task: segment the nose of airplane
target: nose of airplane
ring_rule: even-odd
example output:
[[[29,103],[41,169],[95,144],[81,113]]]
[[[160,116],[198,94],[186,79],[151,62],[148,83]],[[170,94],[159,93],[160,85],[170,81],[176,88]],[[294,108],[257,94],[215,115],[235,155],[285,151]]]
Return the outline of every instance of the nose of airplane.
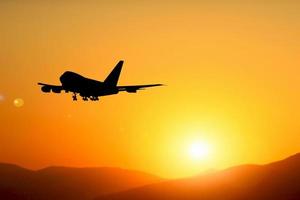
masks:
[[[61,84],[62,83],[63,83],[67,81],[67,80],[73,76],[73,74],[72,76],[73,72],[67,71],[63,73],[60,77]]]

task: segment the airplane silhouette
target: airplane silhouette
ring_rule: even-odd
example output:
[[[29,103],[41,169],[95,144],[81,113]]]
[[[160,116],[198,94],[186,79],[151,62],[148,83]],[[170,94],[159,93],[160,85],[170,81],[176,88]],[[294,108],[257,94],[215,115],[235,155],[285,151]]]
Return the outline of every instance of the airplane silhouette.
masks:
[[[41,88],[42,92],[49,93],[49,92],[60,93],[63,89],[66,93],[71,92],[73,93],[73,101],[77,101],[77,93],[81,96],[84,101],[88,101],[89,99],[93,101],[98,101],[100,96],[112,95],[117,94],[121,91],[125,91],[129,93],[136,93],[137,91],[147,87],[162,86],[162,84],[135,85],[125,86],[117,86],[117,84],[122,68],[124,61],[120,60],[115,67],[103,82],[102,82],[84,77],[78,74],[73,72],[67,71],[62,74],[60,78],[61,85],[53,85],[42,83],[37,84],[42,86]]]

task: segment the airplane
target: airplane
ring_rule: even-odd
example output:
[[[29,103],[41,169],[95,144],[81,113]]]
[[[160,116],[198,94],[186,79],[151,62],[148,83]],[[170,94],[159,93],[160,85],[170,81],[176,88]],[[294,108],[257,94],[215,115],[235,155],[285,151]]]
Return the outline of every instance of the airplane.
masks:
[[[61,91],[65,91],[66,93],[71,92],[73,93],[73,101],[77,101],[77,94],[79,94],[84,101],[92,100],[90,101],[98,101],[100,96],[112,95],[117,94],[122,91],[125,91],[129,93],[135,93],[139,90],[149,87],[162,86],[163,84],[134,85],[124,86],[117,86],[118,81],[122,68],[124,61],[120,60],[111,72],[103,82],[84,77],[74,72],[68,71],[64,72],[60,77],[61,85],[54,85],[42,83],[38,83],[38,85],[41,85],[41,91],[45,93],[53,92],[54,93],[61,93]]]

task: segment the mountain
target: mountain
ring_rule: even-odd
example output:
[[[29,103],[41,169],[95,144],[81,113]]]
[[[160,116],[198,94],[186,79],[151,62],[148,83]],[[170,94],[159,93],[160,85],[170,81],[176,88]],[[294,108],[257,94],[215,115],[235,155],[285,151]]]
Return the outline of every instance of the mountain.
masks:
[[[245,165],[236,167],[206,175],[186,179],[166,181],[145,186],[117,193],[100,196],[95,200],[300,200],[300,153],[283,160],[265,165]]]
[[[117,192],[161,181],[161,179],[155,176],[146,173],[116,168],[110,168],[106,167],[100,168],[78,168],[56,167],[50,167],[36,171],[28,170],[15,165],[0,163],[0,199],[7,200],[86,200],[90,200],[100,195]]]

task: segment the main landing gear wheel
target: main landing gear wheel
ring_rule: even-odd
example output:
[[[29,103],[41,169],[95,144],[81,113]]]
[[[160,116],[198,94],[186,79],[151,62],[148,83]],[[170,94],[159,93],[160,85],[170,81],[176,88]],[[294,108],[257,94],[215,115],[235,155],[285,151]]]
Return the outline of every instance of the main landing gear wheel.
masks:
[[[100,99],[96,96],[92,96],[91,95],[90,100],[94,101],[98,101]]]

